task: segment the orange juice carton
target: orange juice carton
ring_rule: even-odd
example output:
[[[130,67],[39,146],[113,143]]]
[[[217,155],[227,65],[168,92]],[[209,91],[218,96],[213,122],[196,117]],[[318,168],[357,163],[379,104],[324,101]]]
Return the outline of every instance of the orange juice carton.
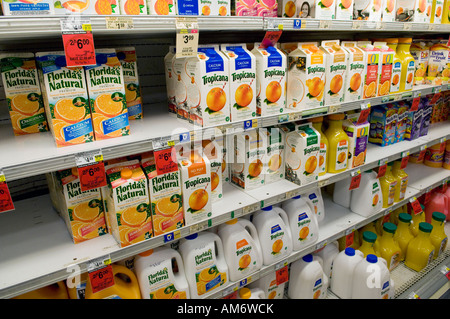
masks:
[[[404,101],[400,101],[395,103],[395,107],[397,108],[397,122],[395,136],[394,143],[400,142],[404,140],[405,136],[406,129],[407,123],[407,118],[409,109],[409,105]]]
[[[199,155],[193,156],[178,159],[178,164],[181,175],[182,194],[185,216],[185,224],[190,225],[208,218],[212,215],[211,173],[211,166],[207,157]]]
[[[171,115],[177,115],[177,109],[175,97],[175,86],[177,81],[175,72],[174,67],[176,48],[175,46],[170,46],[168,52],[165,56],[164,59],[165,71],[166,87],[168,110]]]
[[[358,41],[357,44],[365,53],[366,68],[365,76],[363,82],[363,99],[375,97],[377,93],[378,72],[379,66],[379,59],[380,53],[370,42],[366,41]]]
[[[370,119],[370,123],[369,142],[377,145],[384,146],[390,145],[394,143],[395,139],[395,135],[397,123],[397,109],[393,104],[389,103],[388,104],[372,106],[371,110]]]
[[[188,86],[192,86],[193,89],[196,89],[186,71],[185,65],[187,58],[176,58],[174,52],[173,63],[173,71],[175,79],[173,80],[174,84],[174,92],[175,106],[177,113],[177,118],[187,120],[189,120],[189,109],[187,104],[188,92],[187,90]]]
[[[232,122],[246,120],[256,117],[256,60],[254,55],[249,51],[247,49],[245,44],[221,44],[221,50],[227,57],[229,61],[230,91],[230,106],[231,120]]]
[[[313,42],[298,43],[297,48],[289,53],[287,92],[287,108],[295,110],[312,110],[324,106],[325,74],[325,59],[324,52],[320,50],[317,43]]]
[[[93,120],[93,126],[96,140],[101,140],[130,135],[130,130],[123,72],[121,64],[117,56],[115,49],[96,49],[96,60],[97,64],[92,66],[84,66],[89,96],[89,102]]]
[[[122,66],[124,82],[126,102],[128,111],[128,116],[130,120],[137,119],[143,119],[143,105],[141,87],[140,87],[138,71],[136,51],[134,47],[124,47],[122,48],[116,48],[117,56]]]
[[[342,48],[347,51],[347,72],[346,76],[344,80],[344,102],[350,102],[360,100],[362,99],[363,89],[363,81],[365,74],[365,70],[366,64],[364,51],[358,47],[356,42],[347,41],[343,41],[341,44]]]
[[[36,57],[39,67],[39,74],[47,120],[51,131],[56,143],[57,147],[86,143],[94,141],[93,125],[89,105],[89,100],[85,75],[83,67],[73,68],[66,67],[66,61],[64,52],[60,51],[58,52],[40,52],[36,53]]]
[[[211,193],[212,203],[216,202],[223,198],[223,187],[222,166],[223,160],[222,150],[223,148],[217,143],[213,137],[210,139],[204,139],[200,142],[194,142],[194,147],[199,153],[208,158],[210,164],[211,178]]]
[[[173,158],[174,165],[170,165],[161,167],[157,166],[154,153],[155,152],[151,151],[142,154],[141,165],[146,175],[148,182],[148,191],[150,199],[150,206],[152,217],[154,235],[156,236],[179,229],[184,226],[184,215],[181,188],[181,180],[176,158]]]
[[[358,124],[357,123],[360,113],[353,113],[348,116],[346,120],[344,120],[342,126],[349,138],[349,163],[348,161],[349,168],[354,168],[365,164],[366,155],[369,135],[369,130],[370,126],[369,122]]]
[[[60,206],[60,215],[64,220],[69,231],[73,239],[74,243],[79,243],[106,234],[107,232],[103,202],[100,189],[98,188],[82,192],[80,185],[80,181],[78,175],[78,169],[75,167],[71,169],[67,169],[56,172],[58,187],[57,186]]]
[[[201,15],[200,6],[200,1],[198,0],[177,0],[176,3],[177,11],[178,15]]]
[[[38,0],[36,1],[2,1],[1,5],[2,12],[4,16],[24,16],[47,15],[51,15],[55,14],[53,4],[53,0]]]
[[[429,23],[430,22],[430,18],[432,6],[432,1],[430,0],[415,0],[414,2],[415,10],[412,21],[413,22]]]
[[[392,75],[394,56],[394,50],[387,46],[385,42],[374,42],[374,45],[379,51],[378,80],[377,87],[378,85],[377,96],[381,96],[388,95],[390,92],[391,81]]]
[[[268,17],[277,17],[278,11],[278,4],[277,0],[256,0],[256,4],[257,16]]]
[[[147,0],[147,11],[148,15],[176,15],[176,0]]]
[[[286,179],[299,185],[302,185],[317,181],[319,170],[320,135],[312,126],[312,123],[305,123],[298,125],[287,123],[292,127],[285,135],[285,171]]]
[[[336,4],[338,0],[316,0],[315,9],[315,18],[318,19],[326,19],[328,20],[335,19],[336,13]]]
[[[107,206],[107,212],[112,234],[121,247],[125,247],[145,240],[153,237],[152,215],[147,177],[141,167],[139,160],[134,160],[105,166],[108,181],[108,185],[105,187],[103,192]]]
[[[363,20],[374,21],[375,11],[374,4],[374,0],[355,0],[354,2],[353,15],[353,20]],[[380,2],[381,4],[381,0],[377,0]]]
[[[147,7],[147,1],[145,0],[118,0],[120,5],[120,11],[122,15],[147,15],[148,12]]]
[[[260,187],[265,184],[265,171],[267,148],[267,141],[264,134],[266,134],[264,129],[254,129],[234,135],[233,144],[228,146],[235,151],[230,170],[230,177],[232,183],[246,190],[250,190]]]
[[[325,63],[326,67],[325,80],[326,78],[324,100],[325,105],[334,105],[342,103],[344,100],[344,82],[347,75],[347,58],[348,54],[346,50],[343,49],[339,43],[339,40],[335,40],[331,41],[322,41],[320,49],[325,53]]]
[[[287,60],[286,56],[281,50],[271,46],[264,48],[260,48],[258,43],[251,52],[252,52],[256,59],[256,94],[257,115],[260,116],[274,115],[283,113],[286,106],[286,66]]]
[[[439,85],[446,84],[449,80],[450,73],[449,62],[449,48],[447,45],[440,43],[434,43],[430,48],[430,53],[428,63],[428,71],[426,80],[426,84]]]
[[[397,0],[396,3],[396,21],[401,22],[410,22],[414,21],[414,18],[416,6],[416,1],[414,0]],[[425,0],[421,0],[425,2],[427,1]]]
[[[187,91],[187,105],[189,109],[189,121],[196,125],[205,127],[225,124],[230,122],[230,96],[229,63],[227,57],[220,52],[218,44],[211,46],[199,46],[197,56],[192,58],[187,58],[185,67],[187,75],[191,80],[186,83]]]
[[[257,16],[257,6],[256,8],[257,3],[256,0],[234,0],[235,11],[235,15],[238,16]]]
[[[426,83],[426,79],[428,66],[429,54],[429,49],[423,41],[413,41],[410,48],[410,54],[414,57],[415,63],[414,81],[414,85],[422,85]]]
[[[230,162],[229,158],[230,154],[227,152],[228,144],[228,140],[227,135],[223,134],[222,132],[218,132],[214,137],[214,142],[218,144],[221,149],[222,162],[221,163],[222,181],[226,182],[230,181]]]
[[[288,0],[280,0],[278,4],[278,15],[279,17],[292,18],[299,17],[299,14],[300,8],[297,4],[298,1]]]
[[[267,140],[267,154],[266,158],[268,162],[267,161],[265,176],[265,184],[267,184],[278,181],[285,178],[285,164],[284,160],[285,158],[284,149],[285,131],[277,127],[270,127],[266,130]]]
[[[199,0],[199,9],[200,15],[207,16],[230,16],[231,10],[231,5],[230,0]]]
[[[386,0],[382,2],[382,21],[385,22],[394,22],[396,17],[396,1],[398,0]]]
[[[353,20],[353,12],[354,0],[336,0],[336,12],[335,19],[340,20]]]
[[[436,24],[441,24],[442,22],[443,13],[444,9],[444,0],[437,0],[431,1],[433,0],[428,0],[429,4],[430,7],[430,5],[432,6],[431,13],[429,17],[429,21],[428,22]],[[428,11],[427,9],[427,13],[429,13]],[[432,3],[432,4],[429,3],[433,2]]]
[[[0,54],[0,63],[3,85],[14,134],[15,136],[48,131],[48,126],[45,114],[45,110],[35,58],[33,53],[12,53],[10,54]]]
[[[94,0],[92,1],[88,0],[84,1],[74,0],[54,0],[54,10],[56,15],[78,14],[85,15],[120,15],[120,4],[117,2],[120,0]],[[133,1],[132,7],[135,7],[137,3],[139,9],[139,1],[135,0],[131,0]],[[122,12],[124,14],[126,13]]]

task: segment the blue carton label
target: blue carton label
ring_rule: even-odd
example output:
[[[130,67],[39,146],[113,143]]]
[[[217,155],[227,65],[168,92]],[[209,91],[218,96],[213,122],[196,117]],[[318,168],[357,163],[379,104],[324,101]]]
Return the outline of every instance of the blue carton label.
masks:
[[[135,105],[129,106],[127,107],[128,111],[128,116],[130,117],[138,115],[142,113],[142,106],[140,103]]]
[[[9,6],[10,11],[49,11],[50,7],[48,3],[38,3],[34,4],[30,3],[10,3]]]
[[[206,287],[206,291],[208,291],[213,288],[217,285],[222,281],[221,276],[220,274],[219,276],[218,276],[214,279],[209,282],[205,285]]]
[[[177,4],[178,4],[178,14],[181,15],[199,15],[199,4],[198,0],[194,1],[190,0],[179,0]]]
[[[271,234],[272,234],[281,230],[281,228],[278,224],[276,225],[271,227]]]
[[[79,137],[84,136],[93,132],[91,117],[80,122],[64,127],[63,130],[65,141],[70,141]]]
[[[126,127],[129,125],[128,117],[128,113],[124,113],[113,118],[102,121],[103,131],[105,135],[113,132]]]

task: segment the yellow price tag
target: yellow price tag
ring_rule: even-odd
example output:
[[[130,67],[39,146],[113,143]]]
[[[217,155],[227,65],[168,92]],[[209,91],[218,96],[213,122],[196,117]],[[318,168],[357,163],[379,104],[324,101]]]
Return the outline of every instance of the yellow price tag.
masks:
[[[2,174],[0,174],[0,183],[7,181],[6,180],[5,176]]]
[[[83,24],[82,27],[83,30],[86,31],[92,31],[92,27],[91,24]]]

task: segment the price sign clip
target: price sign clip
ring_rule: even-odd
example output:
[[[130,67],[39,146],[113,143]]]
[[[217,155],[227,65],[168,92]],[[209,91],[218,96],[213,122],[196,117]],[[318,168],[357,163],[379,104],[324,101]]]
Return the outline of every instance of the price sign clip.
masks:
[[[70,15],[60,19],[60,21],[66,62],[66,66],[71,67],[76,67],[92,65],[96,65],[96,57],[92,29],[89,17],[74,15]]]
[[[79,153],[75,155],[75,159],[77,167],[76,172],[80,181],[80,187],[83,192],[93,189],[102,187],[107,185],[106,173],[101,150],[95,150],[97,151]]]

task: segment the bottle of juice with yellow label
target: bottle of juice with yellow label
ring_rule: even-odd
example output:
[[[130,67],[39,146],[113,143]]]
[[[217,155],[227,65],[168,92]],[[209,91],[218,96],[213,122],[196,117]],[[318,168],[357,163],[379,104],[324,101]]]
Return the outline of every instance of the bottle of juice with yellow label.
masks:
[[[400,92],[412,90],[415,68],[415,61],[413,57],[410,52],[410,47],[412,42],[412,38],[399,38],[398,40],[397,53],[402,62],[402,68],[400,82]]]
[[[407,186],[408,182],[408,174],[402,169],[401,168],[401,161],[395,161],[392,168],[392,174],[397,181],[397,184],[395,189],[394,200],[396,202],[398,202],[404,199]]]
[[[393,164],[391,161],[387,166],[385,175],[379,178],[380,181],[383,198],[383,208],[391,207],[394,202],[395,198],[395,191],[397,183],[397,181],[393,175],[392,174],[392,168]]]
[[[398,38],[385,38],[387,39],[382,39],[387,42],[386,43],[387,46],[394,50],[394,54],[392,68],[392,75],[391,80],[390,93],[398,93],[400,90],[400,82],[402,67],[402,61],[399,56],[397,52],[398,42]]]
[[[384,258],[387,262],[387,268],[391,271],[400,263],[401,250],[398,244],[394,239],[394,236],[397,230],[397,225],[396,227],[394,223],[386,222],[383,226],[383,233],[379,240],[376,241],[375,247],[375,251],[377,251],[380,257]]]
[[[361,246],[357,249],[363,252],[365,258],[368,254],[378,255],[377,254],[374,248],[374,245],[377,239],[377,235],[374,232],[370,231],[365,231],[362,236],[362,241]]]
[[[412,233],[415,237],[418,235],[419,231],[419,227],[420,223],[425,222],[425,206],[423,205],[421,205],[422,210],[420,213],[416,214],[415,214],[410,205],[408,205],[409,213],[412,217],[411,224],[411,229]]]
[[[325,175],[327,173],[328,161],[328,157],[329,143],[327,138],[322,129],[323,119],[323,117],[316,117],[311,119],[310,118],[309,122],[312,122],[312,126],[319,132],[320,136],[320,141],[319,162],[319,176]]]
[[[410,268],[416,271],[420,271],[428,265],[432,261],[434,254],[435,248],[431,241],[430,236],[433,227],[430,223],[423,222],[419,224],[419,233],[415,238],[411,240],[408,246],[405,261],[405,265]]]
[[[346,170],[348,161],[349,140],[348,136],[343,129],[342,124],[345,117],[346,116],[342,113],[338,114],[332,114],[328,116],[329,124],[328,128],[325,132],[325,135],[328,140],[329,144],[329,148],[328,157],[329,155],[327,170],[330,173],[338,173]]]
[[[405,259],[406,253],[407,248],[409,243],[414,237],[414,235],[412,234],[410,226],[412,217],[408,214],[404,213],[400,213],[399,216],[397,230],[394,236],[394,240],[397,241],[398,244],[401,250],[401,254],[400,259],[402,261]]]
[[[448,241],[448,237],[444,230],[444,226],[446,215],[440,212],[433,212],[431,221],[431,225],[434,226],[430,235],[430,239],[435,248],[434,259],[440,256],[445,249],[447,245]]]

